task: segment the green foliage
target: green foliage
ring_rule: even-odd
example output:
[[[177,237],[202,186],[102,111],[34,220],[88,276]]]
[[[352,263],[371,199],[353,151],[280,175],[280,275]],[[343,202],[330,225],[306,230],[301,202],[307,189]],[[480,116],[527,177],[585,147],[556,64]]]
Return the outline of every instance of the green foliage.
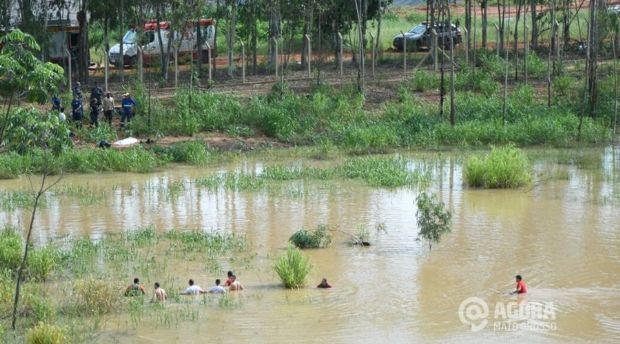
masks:
[[[59,250],[52,245],[47,245],[45,247],[33,250],[29,253],[27,262],[28,274],[32,279],[39,281],[46,281],[50,275],[56,268],[60,262],[61,256]]]
[[[274,268],[275,272],[277,273],[285,287],[286,288],[300,288],[305,285],[307,276],[310,272],[312,268],[308,258],[302,255],[301,251],[293,246],[289,245],[285,254],[277,258]]]
[[[67,334],[65,329],[54,325],[39,322],[36,326],[28,330],[27,335],[26,334],[28,344],[63,344],[67,343]]]
[[[345,161],[344,165],[339,168],[339,172],[346,178],[353,179],[361,179],[367,182],[368,185],[373,186],[386,187],[390,188],[418,184],[424,181],[425,177],[417,171],[409,171],[406,160],[398,158],[370,157],[363,157],[365,158],[349,159]]]
[[[324,248],[330,245],[332,238],[327,225],[320,224],[313,230],[308,230],[302,229],[294,233],[289,239],[290,242],[298,248],[302,249],[311,248]]]
[[[417,198],[417,213],[416,211],[417,224],[419,228],[419,236],[428,242],[430,252],[433,243],[439,243],[443,235],[451,231],[451,215],[450,211],[446,210],[444,203],[438,200],[435,195],[428,196],[424,191]]]
[[[72,143],[69,137],[69,129],[66,122],[61,122],[56,114],[41,114],[35,109],[18,108],[13,110],[4,124],[4,132],[3,141],[9,150],[23,154],[29,153],[36,149],[50,149],[54,154],[59,154],[72,147]]]
[[[428,90],[434,90],[439,88],[440,84],[440,79],[437,73],[421,70],[417,70],[414,76],[410,82],[413,89],[418,92],[424,92]]]
[[[90,277],[86,279],[77,281],[74,285],[74,291],[77,297],[78,313],[86,315],[101,315],[110,313],[117,307],[120,302],[120,294],[116,288],[112,287],[111,282],[94,277]]]
[[[208,160],[209,156],[205,143],[201,141],[187,141],[185,142],[177,143],[169,147],[165,152],[170,155],[172,161],[180,163],[186,163],[194,165],[201,165],[205,164]]]
[[[465,168],[465,178],[468,184],[473,187],[492,188],[517,188],[527,184],[531,181],[529,161],[523,152],[513,146],[507,146],[499,148],[493,148],[490,154],[483,157],[475,155],[468,159]]]
[[[5,226],[0,233],[0,270],[8,270],[12,272],[16,272],[21,262],[23,247],[22,239],[15,228],[7,226]]]

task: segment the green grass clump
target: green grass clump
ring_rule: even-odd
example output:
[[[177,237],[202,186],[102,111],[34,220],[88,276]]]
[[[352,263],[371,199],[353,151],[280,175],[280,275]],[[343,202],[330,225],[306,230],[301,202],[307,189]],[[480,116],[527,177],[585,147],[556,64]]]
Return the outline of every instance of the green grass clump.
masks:
[[[26,337],[26,343],[31,344],[65,344],[67,340],[66,330],[60,327],[53,325],[40,322],[34,327],[28,330]]]
[[[485,156],[472,156],[467,162],[465,168],[465,178],[468,184],[473,187],[490,188],[517,188],[526,185],[531,181],[529,161],[523,152],[513,146],[507,146],[499,148],[493,148],[491,152]]]
[[[121,293],[116,288],[112,287],[113,284],[109,281],[103,280],[92,276],[82,280],[77,281],[74,285],[74,291],[77,296],[77,310],[80,314],[89,315],[101,315],[110,313],[119,306]]]
[[[302,229],[294,233],[289,239],[290,242],[298,248],[302,249],[311,248],[325,248],[331,244],[332,238],[329,232],[329,229],[326,225],[320,224],[313,230],[308,230]]]
[[[286,252],[287,253],[277,258],[274,268],[275,272],[277,273],[285,287],[286,288],[300,288],[305,285],[307,276],[310,272],[312,268],[308,258],[302,255],[301,251],[293,246],[289,245]]]
[[[201,141],[188,141],[171,145],[165,152],[170,155],[172,161],[179,163],[185,163],[193,165],[203,165],[208,161],[209,155],[207,151],[205,143]]]
[[[27,263],[28,273],[31,279],[38,281],[45,281],[56,268],[62,259],[60,251],[53,245],[48,245],[29,252]]]
[[[400,158],[369,157],[349,159],[340,167],[340,171],[343,177],[350,179],[363,179],[368,185],[378,187],[397,187],[409,185],[414,185],[424,180],[424,177],[417,171],[410,171],[405,160]]]
[[[6,225],[0,233],[0,270],[8,270],[14,272],[17,270],[21,262],[23,250],[23,245],[21,237],[15,228]]]

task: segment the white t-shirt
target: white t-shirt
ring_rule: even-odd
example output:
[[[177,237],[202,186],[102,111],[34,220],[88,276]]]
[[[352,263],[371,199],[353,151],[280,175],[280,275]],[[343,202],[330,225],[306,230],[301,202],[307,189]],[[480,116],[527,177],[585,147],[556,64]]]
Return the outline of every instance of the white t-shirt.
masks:
[[[203,289],[196,285],[192,285],[185,289],[183,293],[186,294],[190,294],[195,295],[199,294],[202,290]]]
[[[66,120],[66,114],[65,116],[64,112],[60,112],[59,115],[59,120],[62,122]]]
[[[226,289],[224,287],[217,285],[219,286],[214,286],[210,288],[208,292],[211,293],[217,294],[221,294],[226,293]]]

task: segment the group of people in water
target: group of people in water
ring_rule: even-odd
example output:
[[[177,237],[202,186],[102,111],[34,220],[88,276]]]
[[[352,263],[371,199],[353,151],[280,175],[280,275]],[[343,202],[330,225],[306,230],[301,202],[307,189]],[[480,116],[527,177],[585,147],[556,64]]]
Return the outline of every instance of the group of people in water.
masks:
[[[244,289],[243,285],[238,281],[236,276],[232,271],[228,271],[226,281],[222,284],[220,279],[216,279],[214,285],[206,290],[197,285],[193,279],[189,279],[188,286],[179,294],[182,295],[217,294],[223,294],[234,291],[240,291]],[[137,276],[130,285],[126,289],[124,295],[127,296],[142,296],[146,294],[146,289],[140,282],[139,278]],[[154,287],[153,300],[159,302],[165,302],[168,298],[165,290],[161,286],[159,282],[155,282]],[[317,288],[333,288],[324,277]]]
[[[183,295],[196,295],[209,293],[212,294],[224,294],[229,291],[239,291],[244,289],[243,285],[238,281],[236,276],[232,271],[228,271],[226,280],[222,286],[220,278],[215,280],[215,285],[206,290],[195,284],[194,279],[189,279],[188,283],[188,287],[183,290],[180,294]],[[135,277],[133,283],[128,286],[125,291],[125,296],[140,296],[146,294],[146,290],[140,282],[139,278]],[[154,288],[153,301],[165,302],[167,298],[167,293],[161,286],[159,282],[154,282]]]

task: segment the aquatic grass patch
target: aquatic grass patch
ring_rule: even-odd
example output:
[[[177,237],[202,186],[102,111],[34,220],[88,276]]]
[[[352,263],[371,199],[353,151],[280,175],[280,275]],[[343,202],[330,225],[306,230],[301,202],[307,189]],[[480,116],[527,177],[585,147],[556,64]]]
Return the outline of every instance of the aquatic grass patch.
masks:
[[[490,153],[486,155],[474,155],[468,159],[465,165],[465,179],[468,185],[473,187],[488,188],[517,188],[528,184],[531,180],[529,161],[523,152],[514,146],[506,146],[498,148],[494,147]]]
[[[74,291],[77,298],[77,310],[79,314],[88,315],[101,315],[110,313],[119,306],[121,298],[119,291],[120,288],[114,287],[115,283],[113,282],[92,276],[74,283]]]
[[[329,246],[332,242],[332,238],[329,227],[323,224],[318,224],[315,229],[311,230],[301,229],[294,233],[289,239],[290,242],[298,248],[302,249],[311,248],[324,248]]]
[[[295,288],[305,287],[306,279],[312,268],[312,266],[309,261],[308,257],[304,256],[300,250],[291,245],[289,245],[285,254],[278,257],[274,266],[274,270],[277,274],[286,288],[290,289]]]
[[[7,211],[10,211],[18,209],[31,208],[34,204],[34,194],[31,192],[20,190],[14,191],[0,191],[0,209]],[[40,201],[46,201],[43,197]],[[42,202],[41,205],[44,206]]]
[[[177,163],[184,163],[194,165],[205,165],[209,160],[210,154],[207,150],[207,146],[204,142],[197,140],[189,141],[177,143],[165,148],[160,148],[160,152],[170,155],[170,160]]]
[[[244,173],[232,172],[227,172],[225,173],[219,174],[203,178],[200,178],[195,181],[196,185],[212,190],[216,190],[220,188],[236,191],[256,191],[263,190],[265,186],[264,179],[261,178],[254,175],[249,175]]]
[[[91,205],[100,203],[104,200],[108,193],[107,191],[101,189],[94,186],[87,185],[61,184],[63,185],[58,185],[50,192],[56,197],[60,197],[62,196],[75,198],[79,200],[80,205]]]
[[[364,180],[369,186],[391,188],[405,186],[415,186],[427,180],[428,176],[417,170],[410,170],[405,159],[399,158],[373,157],[368,157],[352,159],[347,159],[343,165],[338,167],[340,175],[348,179],[359,179]]]

